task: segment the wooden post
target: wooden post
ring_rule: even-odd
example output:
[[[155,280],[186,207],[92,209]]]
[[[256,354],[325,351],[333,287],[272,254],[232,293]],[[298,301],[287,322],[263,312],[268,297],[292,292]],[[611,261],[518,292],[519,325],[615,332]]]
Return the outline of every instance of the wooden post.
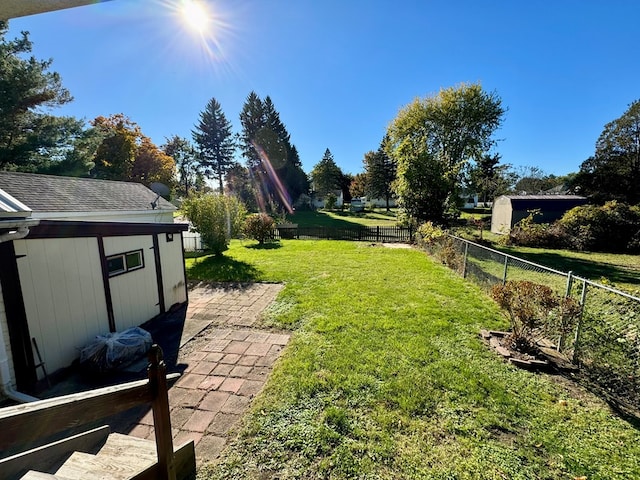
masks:
[[[155,343],[151,348],[148,355],[149,362],[148,371],[148,376],[151,390],[153,394],[152,408],[153,412],[154,425],[158,462],[158,478],[162,480],[176,480],[174,461],[172,437],[169,408],[167,381],[166,378],[166,366],[163,360],[163,356],[162,349]]]

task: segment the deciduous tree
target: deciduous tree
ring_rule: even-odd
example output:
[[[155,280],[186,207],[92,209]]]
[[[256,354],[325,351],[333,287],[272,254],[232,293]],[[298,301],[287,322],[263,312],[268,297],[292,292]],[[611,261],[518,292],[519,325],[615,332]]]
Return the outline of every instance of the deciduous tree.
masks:
[[[114,180],[127,180],[131,179],[138,146],[141,140],[142,136],[139,126],[123,114],[115,114],[108,117],[99,116],[90,123],[99,133],[103,139],[98,147],[94,160],[95,165],[91,172],[92,176],[103,179]]]
[[[500,98],[494,93],[486,93],[479,84],[463,84],[442,90],[437,94],[423,99],[419,98],[401,110],[388,129],[389,142],[387,147],[389,155],[397,161],[398,171],[395,191],[400,203],[411,216],[419,220],[444,221],[448,210],[456,207],[463,167],[471,160],[480,158],[483,153],[488,151],[493,143],[492,134],[500,126],[504,112]]]
[[[366,196],[367,182],[367,176],[366,172],[362,173],[359,173],[353,176],[349,189],[350,189],[350,193],[352,197],[362,197]]]
[[[380,146],[376,152],[371,151],[366,153],[363,161],[368,180],[367,187],[367,195],[373,198],[381,198],[385,199],[386,205],[386,210],[390,211],[390,203],[393,193],[393,183],[396,177],[397,171],[397,167],[396,163],[387,153],[384,148],[385,139]]]
[[[202,195],[194,195],[183,202],[182,209],[194,228],[200,233],[203,243],[209,251],[216,255],[221,255],[228,247],[230,239],[236,237],[241,233],[246,213],[245,207],[236,197],[223,195],[218,193],[210,193]]]
[[[131,174],[129,180],[149,186],[153,183],[161,183],[170,187],[174,186],[175,180],[176,166],[173,158],[165,153],[160,149],[146,136],[142,136],[141,143],[137,148]]]
[[[580,187],[580,193],[590,195],[596,202],[603,202],[609,200],[617,200],[632,204],[640,204],[640,151],[640,100],[636,100],[630,104],[628,109],[617,119],[605,125],[604,129],[597,141],[594,155],[583,162],[574,183]]]
[[[187,197],[190,191],[195,185],[196,177],[200,167],[197,158],[196,149],[188,139],[174,135],[162,147],[165,154],[171,156],[174,160],[179,178],[179,193]]]

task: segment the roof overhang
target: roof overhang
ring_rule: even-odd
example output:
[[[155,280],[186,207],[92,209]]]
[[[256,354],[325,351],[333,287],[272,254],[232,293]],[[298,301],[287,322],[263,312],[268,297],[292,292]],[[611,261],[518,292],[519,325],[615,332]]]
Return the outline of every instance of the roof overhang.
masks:
[[[15,219],[20,218],[22,219],[31,217],[32,213],[32,209],[0,188],[0,220],[5,219]]]
[[[8,19],[48,12],[58,10],[81,6],[98,3],[110,0],[3,0],[0,3],[0,19],[8,20]]]

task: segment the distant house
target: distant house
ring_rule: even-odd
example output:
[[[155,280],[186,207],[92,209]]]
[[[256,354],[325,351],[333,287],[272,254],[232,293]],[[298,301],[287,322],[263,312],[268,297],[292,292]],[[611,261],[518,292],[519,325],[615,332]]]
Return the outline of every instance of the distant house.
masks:
[[[519,195],[517,196],[501,196],[496,198],[493,203],[491,229],[492,232],[506,234],[517,223],[528,216],[533,210],[540,210],[540,215],[536,215],[534,218],[537,223],[551,223],[560,218],[570,209],[587,203],[587,198],[574,195]]]
[[[324,208],[325,204],[326,196],[318,196],[314,193],[311,197],[311,206],[316,209],[320,208]],[[336,207],[342,207],[344,204],[344,198],[342,190],[335,190],[332,192],[336,197]]]
[[[42,374],[34,347],[34,338],[49,373],[68,366],[79,356],[79,350],[97,335],[137,326],[187,300],[182,235],[187,226],[173,223],[174,206],[142,185],[133,183],[6,172],[0,172],[0,372],[3,391],[14,388],[28,391]]]

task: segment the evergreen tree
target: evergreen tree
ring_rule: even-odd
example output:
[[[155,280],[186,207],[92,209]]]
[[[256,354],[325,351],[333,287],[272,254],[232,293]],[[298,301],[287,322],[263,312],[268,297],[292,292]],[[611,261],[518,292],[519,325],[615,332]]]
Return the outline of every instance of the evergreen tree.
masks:
[[[303,193],[308,192],[308,180],[302,168],[297,150],[290,140],[290,135],[281,119],[269,95],[262,101],[254,91],[248,95],[239,118],[242,126],[241,141],[241,147],[254,183],[254,190],[262,207],[272,206],[278,210],[284,209],[291,212],[293,202]]]
[[[200,119],[192,133],[194,142],[198,145],[200,153],[200,163],[209,178],[217,178],[219,183],[219,192],[223,194],[223,179],[228,169],[232,166],[235,147],[235,142],[231,130],[231,125],[224,114],[218,101],[213,97],[200,114]]]
[[[260,132],[266,123],[263,103],[256,93],[252,91],[247,97],[240,115],[240,119],[242,130],[240,137],[240,146],[242,153],[246,160],[247,165],[250,169],[259,166],[261,162],[260,155],[256,149],[257,140]]]
[[[63,87],[59,74],[48,71],[53,60],[41,61],[33,57],[25,58],[33,49],[27,32],[22,32],[21,38],[6,41],[5,36],[8,30],[8,22],[0,20],[0,169],[6,169],[26,171],[44,171],[50,167],[49,162],[62,160],[76,137],[82,135],[83,122],[70,117],[56,117],[44,112],[48,109],[69,103],[72,99],[70,93]]]
[[[314,192],[318,195],[323,198],[330,193],[341,188],[341,179],[343,175],[342,172],[335,162],[332,154],[328,148],[327,148],[322,158],[314,167],[311,174]]]

